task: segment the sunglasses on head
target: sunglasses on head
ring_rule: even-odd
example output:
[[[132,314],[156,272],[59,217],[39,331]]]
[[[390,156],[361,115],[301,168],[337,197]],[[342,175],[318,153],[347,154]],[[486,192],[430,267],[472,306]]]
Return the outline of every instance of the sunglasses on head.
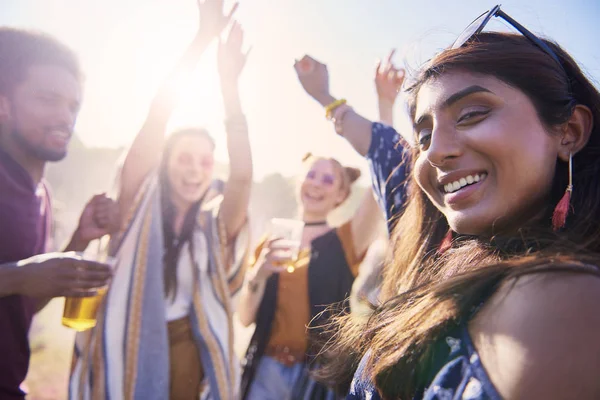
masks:
[[[559,57],[557,55],[547,44],[500,9],[500,5],[496,5],[496,6],[482,14],[471,23],[458,37],[451,47],[451,49],[456,49],[461,47],[471,39],[482,31],[490,20],[494,17],[499,17],[503,19],[507,22],[533,43],[550,56],[564,69]]]

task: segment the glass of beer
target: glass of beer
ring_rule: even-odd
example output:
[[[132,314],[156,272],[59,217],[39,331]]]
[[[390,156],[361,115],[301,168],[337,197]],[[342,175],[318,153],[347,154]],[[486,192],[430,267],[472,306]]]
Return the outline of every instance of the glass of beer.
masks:
[[[269,228],[270,237],[281,239],[279,243],[280,243],[289,247],[290,255],[289,261],[283,262],[281,266],[287,266],[287,271],[291,273],[294,272],[295,268],[294,264],[298,257],[300,249],[304,227],[304,222],[299,220],[285,219],[279,218],[275,218],[270,221],[270,230]]]
[[[96,296],[86,297],[65,297],[64,310],[62,320],[62,325],[73,329],[80,332],[90,329],[96,326],[96,315],[99,307],[106,293],[107,287],[98,289]],[[105,256],[100,259],[96,256],[95,261],[103,262],[109,264],[113,269],[116,263],[116,258]],[[78,254],[85,259],[85,254]]]

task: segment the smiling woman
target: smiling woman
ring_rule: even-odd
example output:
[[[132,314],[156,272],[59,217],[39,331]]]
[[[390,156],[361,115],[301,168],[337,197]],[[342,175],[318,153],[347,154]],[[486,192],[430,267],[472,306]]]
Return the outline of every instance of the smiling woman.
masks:
[[[248,283],[242,290],[238,314],[243,325],[248,326],[255,322],[257,326],[247,352],[242,383],[242,398],[249,400],[303,398],[322,400],[338,398],[332,390],[313,381],[309,374],[312,356],[320,351],[324,335],[322,328],[331,315],[329,305],[348,311],[346,302],[363,256],[375,237],[381,215],[372,194],[367,191],[359,208],[348,222],[334,229],[327,222],[328,215],[348,198],[352,185],[360,176],[360,170],[342,166],[337,160],[327,157],[316,157],[309,154],[303,160],[306,174],[299,184],[300,215],[303,221],[293,221],[303,227],[299,247],[293,248],[289,240],[281,240],[270,231],[255,251],[252,267],[248,274]]]
[[[600,321],[596,306],[600,300],[600,160],[597,155],[600,148],[600,94],[565,50],[547,40],[542,47],[529,35],[478,32],[460,46],[445,50],[424,65],[409,88],[409,108],[417,144],[411,155],[412,176],[407,207],[396,226],[393,238],[394,251],[383,280],[382,303],[367,322],[342,317],[338,340],[327,352],[333,355],[321,377],[351,386],[349,399],[415,399],[458,398],[481,399],[595,399],[600,397],[598,358],[600,347],[594,337],[600,334]],[[347,379],[355,371],[353,383]]]
[[[533,103],[523,92],[492,76],[475,77],[468,72],[449,72],[425,84],[419,89],[414,110],[416,139],[419,143],[420,151],[415,163],[415,175],[416,181],[432,202],[446,217],[450,226],[455,232],[477,235],[485,234],[492,235],[522,223],[521,217],[530,216],[534,210],[540,210],[549,193],[555,168],[542,168],[547,165],[553,165],[560,142],[560,137],[548,133],[541,120],[529,117],[536,113]],[[568,152],[560,155],[567,162]],[[473,181],[471,185],[466,180],[469,176]],[[452,185],[451,191],[443,187]]]
[[[201,15],[200,27],[195,37],[171,73],[159,88],[144,122],[127,154],[120,177],[119,205],[123,213],[123,236],[114,240],[112,249],[119,257],[119,268],[99,315],[106,324],[99,324],[93,331],[78,337],[76,354],[70,390],[73,397],[88,396],[93,391],[93,398],[197,398],[203,393],[213,399],[237,398],[239,379],[234,349],[232,318],[234,299],[244,276],[247,217],[247,211],[252,181],[252,159],[248,138],[248,131],[239,96],[238,84],[247,56],[242,52],[243,30],[235,21],[226,40],[218,44],[218,78],[226,117],[227,149],[230,161],[229,176],[221,194],[211,191],[214,143],[205,129],[197,128],[178,130],[165,140],[167,125],[176,104],[178,77],[188,78],[204,51],[229,23],[234,9],[225,14],[222,0],[199,0],[197,4]],[[96,364],[97,357],[101,357],[106,367]]]

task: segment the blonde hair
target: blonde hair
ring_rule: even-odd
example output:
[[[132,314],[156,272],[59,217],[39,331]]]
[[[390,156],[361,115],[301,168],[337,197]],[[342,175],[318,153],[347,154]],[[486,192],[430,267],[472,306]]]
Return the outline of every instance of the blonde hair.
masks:
[[[352,184],[360,178],[361,174],[361,170],[357,168],[342,165],[337,159],[330,157],[316,156],[311,153],[307,153],[302,159],[303,164],[307,166],[312,166],[317,162],[323,160],[331,162],[337,174],[340,176],[341,180],[340,190],[344,191],[344,202],[349,197]]]

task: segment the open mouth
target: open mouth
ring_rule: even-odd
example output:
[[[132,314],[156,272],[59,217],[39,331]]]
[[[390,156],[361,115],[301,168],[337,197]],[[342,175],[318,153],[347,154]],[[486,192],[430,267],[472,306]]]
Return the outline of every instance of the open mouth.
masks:
[[[192,191],[193,190],[198,190],[202,186],[202,182],[196,181],[187,181],[185,180],[182,182],[185,189]]]
[[[465,176],[467,177],[462,177],[452,182],[446,183],[448,184],[443,185],[443,191],[447,194],[454,193],[464,188],[482,181],[487,177],[487,173],[480,173],[476,174]]]
[[[321,196],[314,194],[306,193],[305,191],[304,196],[305,198],[312,201],[320,201],[324,200],[325,196]]]

